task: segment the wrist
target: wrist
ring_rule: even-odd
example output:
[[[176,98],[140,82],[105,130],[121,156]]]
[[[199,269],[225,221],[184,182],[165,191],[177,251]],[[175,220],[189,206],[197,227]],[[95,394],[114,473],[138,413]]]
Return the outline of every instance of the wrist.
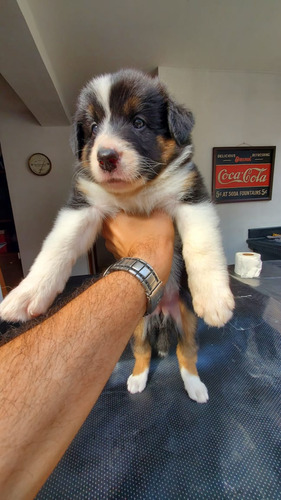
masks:
[[[128,256],[132,258],[141,259],[148,263],[154,270],[164,285],[167,283],[170,274],[172,262],[174,247],[173,242],[169,241],[162,242],[154,242],[150,245],[140,244],[136,246],[130,251]]]
[[[134,309],[135,312],[139,313],[139,318],[143,317],[145,314],[147,306],[147,299],[146,294],[144,288],[140,282],[133,276],[129,273],[125,271],[120,271],[112,273],[103,276],[102,281],[105,280],[109,288],[115,285],[118,287],[119,294],[122,296],[126,303],[132,300]],[[130,298],[128,300],[124,298],[127,293]]]
[[[146,294],[147,300],[146,314],[151,314],[155,310],[163,295],[164,287],[162,282],[155,271],[147,262],[142,259],[133,257],[126,257],[113,264],[105,271],[104,276],[117,271],[124,271],[130,274],[136,278],[142,286]]]

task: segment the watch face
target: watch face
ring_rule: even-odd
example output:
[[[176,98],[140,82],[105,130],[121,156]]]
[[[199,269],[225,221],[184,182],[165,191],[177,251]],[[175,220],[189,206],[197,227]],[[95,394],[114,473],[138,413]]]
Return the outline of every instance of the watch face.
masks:
[[[50,172],[51,168],[51,162],[47,156],[43,154],[39,153],[35,153],[29,158],[28,163],[29,167],[34,174],[42,176],[46,175]]]

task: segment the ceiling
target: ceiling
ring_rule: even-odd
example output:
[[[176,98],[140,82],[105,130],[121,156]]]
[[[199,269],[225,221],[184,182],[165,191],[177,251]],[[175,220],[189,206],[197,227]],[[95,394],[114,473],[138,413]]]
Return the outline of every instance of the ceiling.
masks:
[[[4,78],[19,96],[41,125],[65,125],[69,123],[79,89],[88,79],[99,73],[117,70],[122,67],[135,67],[148,71],[153,71],[160,66],[217,70],[230,70],[281,74],[281,0],[0,0],[0,70]]]

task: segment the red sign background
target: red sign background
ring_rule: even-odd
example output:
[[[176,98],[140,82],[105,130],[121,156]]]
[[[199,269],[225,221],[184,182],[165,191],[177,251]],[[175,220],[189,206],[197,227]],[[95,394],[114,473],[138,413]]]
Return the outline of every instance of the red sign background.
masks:
[[[269,186],[270,180],[270,174],[271,164],[260,164],[256,165],[242,164],[236,165],[216,165],[216,181],[215,185],[216,189],[231,188],[254,187],[265,187]]]

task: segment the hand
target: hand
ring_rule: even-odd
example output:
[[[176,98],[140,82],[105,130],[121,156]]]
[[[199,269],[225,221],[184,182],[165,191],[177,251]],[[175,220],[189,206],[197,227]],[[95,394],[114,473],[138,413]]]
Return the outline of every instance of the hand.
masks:
[[[163,283],[167,282],[171,269],[174,245],[174,227],[171,218],[163,212],[155,211],[150,216],[128,215],[123,212],[119,213],[114,219],[105,219],[102,233],[106,241],[106,247],[116,258],[129,257],[141,258],[150,264],[156,272]]]

